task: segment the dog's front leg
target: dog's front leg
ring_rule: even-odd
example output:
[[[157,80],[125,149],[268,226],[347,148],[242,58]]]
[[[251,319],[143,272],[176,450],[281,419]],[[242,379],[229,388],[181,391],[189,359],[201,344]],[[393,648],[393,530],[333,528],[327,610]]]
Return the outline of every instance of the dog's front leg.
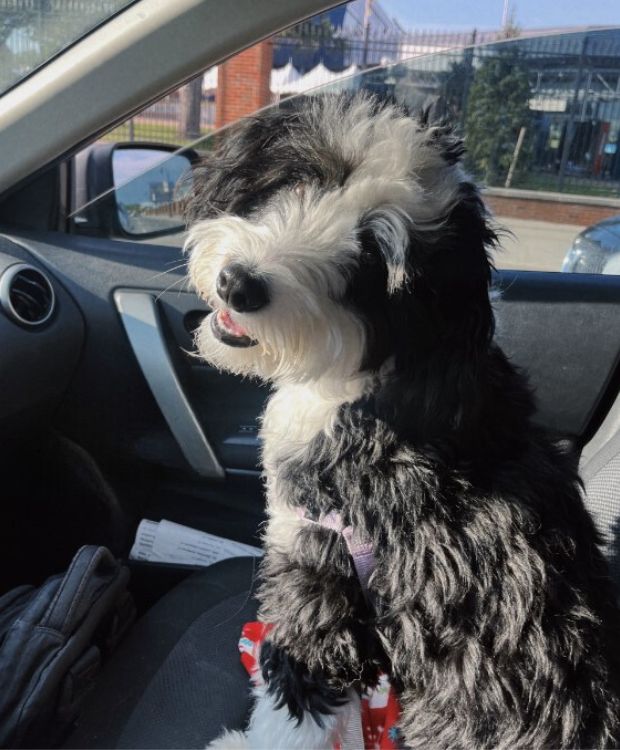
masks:
[[[347,554],[336,534],[324,529],[306,529],[300,534],[296,546],[288,550],[268,550],[262,566],[262,584],[259,592],[261,619],[274,626],[261,650],[260,666],[265,685],[259,692],[247,735],[249,747],[298,748],[331,748],[346,721],[352,686],[361,681],[363,668],[359,639],[365,610],[362,596]]]
[[[248,734],[250,740],[255,737],[269,747],[298,748],[327,748],[333,746],[333,738],[337,725],[337,714],[347,701],[346,690],[340,685],[334,685],[321,670],[311,670],[269,639],[262,644],[260,659],[261,670],[265,685],[257,694],[257,703],[252,716]],[[272,744],[279,741],[283,744]]]
[[[313,673],[270,640],[266,640],[261,646],[260,665],[264,683],[254,689],[255,702],[247,730],[243,732],[227,732],[210,745],[208,750],[332,750],[336,741],[340,742],[346,728],[350,723],[359,722],[359,701],[354,691],[332,686],[324,674]]]
[[[260,666],[264,684],[255,690],[256,701],[246,733],[227,733],[210,746],[214,750],[245,748],[256,750],[331,750],[347,728],[347,737],[356,721],[359,725],[359,700],[354,689],[364,682],[371,683],[377,668],[368,644],[367,607],[344,542],[338,534],[325,528],[309,526],[299,529],[290,545],[268,546],[261,567],[261,584],[258,594],[260,605],[259,618],[272,627],[261,649]]]
[[[262,645],[260,655],[260,668],[264,683],[254,689],[255,702],[246,732],[228,732],[209,746],[209,750],[331,750],[336,742],[350,750],[358,750],[363,744],[360,733],[360,742],[345,746],[342,742],[343,735],[354,736],[357,727],[361,730],[359,699],[355,690],[345,687],[340,681],[332,679],[320,668],[312,671],[269,637]]]
[[[255,690],[256,701],[246,735],[249,748],[269,748],[287,750],[330,750],[341,734],[340,730],[346,711],[347,698],[345,691],[331,688],[323,675],[314,675],[279,648],[270,642],[264,642],[261,652],[261,667],[267,679],[264,685]]]

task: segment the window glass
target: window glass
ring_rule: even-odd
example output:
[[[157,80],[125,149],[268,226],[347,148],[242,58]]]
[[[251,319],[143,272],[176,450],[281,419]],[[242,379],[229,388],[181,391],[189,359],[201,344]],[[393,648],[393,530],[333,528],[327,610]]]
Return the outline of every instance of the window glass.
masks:
[[[107,136],[115,140],[151,140],[178,144],[191,143],[198,152],[214,147],[213,133],[239,116],[299,94],[367,90],[394,97],[415,112],[431,107],[432,116],[449,120],[466,141],[465,167],[484,188],[484,199],[503,229],[500,252],[496,256],[497,267],[548,271],[620,273],[620,27],[538,35],[508,24],[501,32],[405,32],[385,14],[378,15],[370,31],[362,13],[369,3],[354,2],[336,9],[340,15],[322,14],[242,53],[247,86],[240,85],[234,58],[157,103]],[[379,13],[379,4],[370,4],[372,13]],[[269,73],[259,78],[266,65]]]
[[[128,0],[0,0],[0,95],[71,44],[78,40],[120,10],[132,3]]]

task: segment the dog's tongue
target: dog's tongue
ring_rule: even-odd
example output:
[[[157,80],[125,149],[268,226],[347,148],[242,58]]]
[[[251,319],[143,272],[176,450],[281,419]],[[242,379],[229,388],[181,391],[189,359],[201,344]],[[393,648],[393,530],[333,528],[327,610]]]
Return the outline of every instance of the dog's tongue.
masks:
[[[247,331],[241,326],[236,323],[231,317],[228,311],[224,310],[220,310],[218,313],[218,323],[228,332],[234,336],[240,337],[248,335]]]

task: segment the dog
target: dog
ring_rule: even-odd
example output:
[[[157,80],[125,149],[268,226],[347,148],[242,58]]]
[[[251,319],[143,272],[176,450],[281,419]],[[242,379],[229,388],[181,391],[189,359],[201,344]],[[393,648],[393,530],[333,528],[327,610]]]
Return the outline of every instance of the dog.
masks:
[[[261,425],[268,517],[259,591],[259,617],[272,627],[259,657],[263,676],[247,731],[225,734],[213,747],[332,748],[346,702],[387,672],[401,702],[400,743],[409,748],[603,748],[620,744],[620,711],[617,644],[620,626],[615,596],[571,456],[531,421],[535,405],[527,379],[493,342],[494,320],[489,291],[497,236],[478,191],[463,169],[464,144],[447,125],[412,116],[397,103],[366,94],[307,97],[238,122],[194,175],[187,244],[190,280],[213,310],[197,330],[198,353],[218,368],[273,384]],[[373,567],[365,587],[342,533],[323,521],[334,514],[372,550]]]

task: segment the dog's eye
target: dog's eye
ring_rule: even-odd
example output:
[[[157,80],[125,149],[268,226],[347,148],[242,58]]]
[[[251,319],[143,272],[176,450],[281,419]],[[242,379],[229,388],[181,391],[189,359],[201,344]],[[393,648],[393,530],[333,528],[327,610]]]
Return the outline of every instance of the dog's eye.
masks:
[[[376,251],[368,249],[363,249],[360,255],[360,260],[362,264],[368,266],[377,264],[379,259],[378,258]]]
[[[378,264],[380,259],[380,249],[376,238],[373,232],[370,228],[366,227],[361,229],[359,236],[359,240],[361,248],[360,257],[360,264],[364,266],[374,266]]]

